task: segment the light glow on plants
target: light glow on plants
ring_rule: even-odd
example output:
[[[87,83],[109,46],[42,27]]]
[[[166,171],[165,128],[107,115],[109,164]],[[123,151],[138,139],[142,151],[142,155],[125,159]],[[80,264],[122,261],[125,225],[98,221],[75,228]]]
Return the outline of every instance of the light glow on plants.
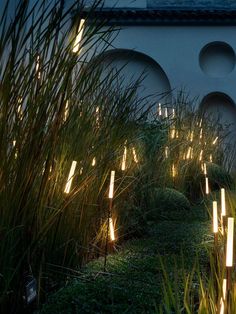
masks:
[[[78,31],[74,44],[72,51],[75,53],[78,53],[80,50],[80,45],[82,38],[84,30],[85,24],[85,19],[81,19],[79,25]]]
[[[113,171],[115,170],[111,171],[110,179],[109,192],[109,199],[112,199],[113,198],[114,190],[114,183],[115,175],[115,171]]]

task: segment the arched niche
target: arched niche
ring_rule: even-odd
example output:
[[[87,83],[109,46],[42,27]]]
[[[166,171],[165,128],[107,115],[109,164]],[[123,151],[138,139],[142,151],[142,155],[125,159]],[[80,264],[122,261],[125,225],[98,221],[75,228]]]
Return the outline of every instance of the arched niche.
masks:
[[[98,57],[101,60],[100,63],[103,68],[104,72],[104,77],[110,70],[119,71],[118,76],[124,87],[129,85],[132,82],[136,82],[141,76],[142,79],[138,88],[137,93],[140,98],[148,97],[151,96],[149,101],[164,102],[168,102],[170,99],[170,94],[171,88],[169,80],[166,74],[159,64],[153,59],[147,55],[136,51],[124,49],[115,49],[107,51]]]
[[[236,107],[234,101],[227,95],[223,93],[219,92],[214,92],[205,96],[202,101],[200,106],[203,111],[207,113],[211,114],[217,119],[219,119],[219,123],[226,126],[229,125],[228,130],[230,133],[226,140],[226,142],[230,144],[232,147],[236,145]],[[236,160],[234,160],[234,172],[236,169]]]

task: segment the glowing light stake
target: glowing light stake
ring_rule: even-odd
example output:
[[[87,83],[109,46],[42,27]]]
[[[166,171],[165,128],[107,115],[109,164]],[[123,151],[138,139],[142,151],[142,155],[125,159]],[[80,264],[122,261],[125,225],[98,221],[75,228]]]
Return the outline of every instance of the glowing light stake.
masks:
[[[195,132],[191,131],[190,136],[190,142],[193,142],[193,139],[194,133]]]
[[[40,59],[39,54],[36,59],[36,64],[35,71],[36,69],[37,78],[40,79],[41,78],[40,65]]]
[[[203,154],[203,150],[201,150],[199,156],[199,161],[202,161]]]
[[[202,125],[202,119],[200,119],[199,125],[200,129]]]
[[[126,168],[126,164],[127,152],[127,148],[125,145],[124,150],[123,157],[122,158],[122,162],[121,169],[123,172]]]
[[[191,155],[191,147],[189,147],[187,153],[186,158],[187,160],[190,159]]]
[[[234,218],[230,217],[229,219],[228,217],[228,228],[227,239],[226,256],[226,267],[232,267],[233,265],[233,246],[234,228]]]
[[[168,118],[168,109],[169,108],[165,107],[165,112],[164,110],[165,114],[165,118]]]
[[[218,135],[214,140],[212,144],[215,145],[218,139]]]
[[[96,157],[94,157],[92,161],[92,166],[94,167],[96,164]]]
[[[72,161],[72,163],[68,177],[66,185],[64,192],[65,193],[69,194],[68,193],[70,192],[71,186],[72,183],[75,170],[76,169],[77,161]]]
[[[113,222],[112,218],[109,218],[109,227],[110,237],[111,241],[115,241],[115,235]]]
[[[226,298],[227,286],[227,279],[223,279],[222,289],[223,295],[223,299],[225,302]]]
[[[134,147],[132,147],[133,158],[134,158],[135,163],[138,163],[138,160],[136,152]]]
[[[72,51],[75,53],[78,53],[80,50],[80,45],[82,38],[84,30],[85,24],[85,19],[81,19],[80,22],[77,35],[76,37]]]
[[[225,312],[224,302],[222,298],[220,300],[220,310],[219,314],[224,314]]]
[[[172,112],[172,118],[175,118],[175,109],[173,107]]]
[[[158,115],[161,116],[162,116],[162,110],[161,103],[159,103],[158,106]]]
[[[203,169],[204,175],[207,175],[207,170],[206,163],[203,164]]]
[[[202,139],[203,133],[203,129],[201,127],[200,132],[199,138]]]
[[[100,127],[99,118],[99,112],[100,110],[98,106],[97,105],[95,113],[96,117],[96,125],[98,129]]]
[[[209,186],[208,177],[205,177],[205,192],[207,196],[209,193]]]
[[[173,139],[175,138],[175,132],[176,134],[175,127],[173,127],[172,129],[171,127],[170,134],[170,138]]]
[[[169,155],[169,147],[167,145],[165,148],[165,158],[167,159]]]
[[[226,216],[226,209],[225,194],[225,189],[223,188],[221,188],[221,214],[222,218],[224,216]]]
[[[67,119],[69,114],[69,101],[67,100],[65,105],[64,118],[63,117],[64,123]]]
[[[172,164],[172,177],[175,178],[177,173],[176,168],[174,164]]]
[[[218,220],[217,205],[217,201],[213,201],[213,233],[218,233]]]
[[[209,159],[210,162],[212,163],[213,160],[212,155],[213,154],[210,154]]]
[[[109,199],[113,199],[114,189],[115,172],[116,171],[111,171],[110,181],[109,192]]]

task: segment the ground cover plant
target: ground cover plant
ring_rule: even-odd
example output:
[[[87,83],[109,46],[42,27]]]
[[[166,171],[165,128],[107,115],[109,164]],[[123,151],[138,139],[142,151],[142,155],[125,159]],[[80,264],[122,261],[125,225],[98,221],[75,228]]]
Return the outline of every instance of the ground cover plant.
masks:
[[[86,13],[83,35],[77,43],[77,33],[82,34],[82,28],[78,27],[84,19],[82,1],[75,1],[68,8],[62,0],[53,2],[44,0],[31,5],[29,1],[19,1],[13,14],[11,1],[5,1],[1,9],[0,24],[0,181],[0,238],[0,252],[2,257],[0,261],[0,312],[14,313],[31,310],[27,303],[28,283],[32,284],[37,297],[32,306],[40,308],[50,291],[58,289],[70,277],[71,271],[77,273],[88,261],[102,256],[102,262],[109,251],[116,250],[122,242],[135,236],[147,236],[150,228],[157,222],[175,217],[187,216],[191,206],[200,200],[205,187],[204,162],[209,170],[214,161],[218,167],[210,182],[215,189],[233,184],[227,172],[219,172],[224,163],[221,144],[224,136],[216,123],[194,108],[193,103],[182,92],[171,103],[163,104],[153,103],[148,99],[139,99],[136,92],[142,81],[132,82],[124,88],[120,80],[119,71],[110,71],[104,79],[101,59],[92,58],[109,47],[115,30],[104,28],[105,21],[97,21],[91,13],[97,8],[98,2]],[[108,196],[111,171],[115,171],[113,206],[109,209],[110,200]],[[111,237],[111,225],[115,230],[115,244]],[[153,107],[155,114],[150,118]],[[106,261],[108,269],[110,258]]]

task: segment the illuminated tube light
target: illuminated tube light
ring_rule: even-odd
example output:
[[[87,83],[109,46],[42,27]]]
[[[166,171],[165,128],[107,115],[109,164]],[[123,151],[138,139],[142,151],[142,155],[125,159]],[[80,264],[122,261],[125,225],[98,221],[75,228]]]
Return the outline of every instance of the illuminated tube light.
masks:
[[[225,302],[226,298],[227,284],[227,279],[223,279],[222,291],[223,293],[223,299]]]
[[[75,53],[78,53],[80,49],[80,45],[84,30],[85,23],[85,19],[81,19],[80,22],[77,35],[76,37],[72,51]]]
[[[218,135],[214,140],[212,144],[215,145],[218,139]]]
[[[161,116],[162,116],[162,110],[161,103],[159,103],[158,106],[158,115]]]
[[[234,218],[230,218],[232,217],[228,218],[228,228],[227,239],[226,256],[226,267],[232,267],[233,265],[233,246],[234,228]]]
[[[172,112],[172,118],[175,118],[175,109],[173,107]]]
[[[191,155],[191,147],[189,147],[187,152],[186,159],[190,159]]]
[[[36,59],[36,64],[35,71],[36,69],[37,78],[40,79],[41,78],[40,65],[40,59],[39,54]]]
[[[206,163],[204,163],[203,168],[204,175],[207,175],[207,170]]]
[[[111,171],[110,181],[109,192],[109,196],[107,196],[111,199],[113,198],[114,190],[114,183],[115,175],[115,171]]]
[[[136,152],[134,146],[132,149],[133,156],[135,163],[138,163],[138,160]]]
[[[212,164],[213,159],[212,156],[212,154],[210,154],[209,160]]]
[[[65,106],[64,117],[64,121],[66,121],[68,117],[69,113],[69,102],[67,99]]]
[[[123,172],[126,168],[126,164],[127,152],[127,148],[125,145],[124,150],[123,157],[122,158],[122,162],[121,169]]]
[[[172,164],[172,176],[173,178],[176,177],[176,168],[174,164]]]
[[[167,145],[165,148],[165,158],[168,158],[169,152],[169,147]]]
[[[191,131],[190,136],[190,142],[193,142],[193,139],[194,133],[195,132]]]
[[[202,149],[200,152],[199,159],[199,161],[202,161],[203,151]]]
[[[169,108],[165,107],[165,112],[164,110],[165,114],[165,118],[168,118],[168,109]]]
[[[203,129],[201,127],[200,131],[200,135],[199,138],[202,139],[203,133]]]
[[[92,161],[92,166],[94,167],[96,164],[96,157],[94,157]]]
[[[213,201],[213,233],[218,233],[218,219],[217,206],[217,202],[215,201]]]
[[[111,241],[115,241],[115,235],[113,222],[112,218],[109,218],[109,227],[110,237]]]
[[[71,186],[72,183],[75,170],[76,169],[77,161],[73,161],[72,163],[68,177],[68,178],[64,192],[68,194],[70,192]]]
[[[170,134],[171,139],[174,139],[175,138],[176,130],[175,132],[175,127],[173,127],[172,129],[171,127]]]
[[[221,214],[222,216],[226,216],[226,209],[225,194],[225,189],[223,188],[221,188]]]
[[[225,314],[225,311],[224,302],[221,297],[220,302],[220,310],[219,314]]]
[[[209,192],[209,184],[208,177],[206,177],[205,180],[205,192],[208,196]]]

